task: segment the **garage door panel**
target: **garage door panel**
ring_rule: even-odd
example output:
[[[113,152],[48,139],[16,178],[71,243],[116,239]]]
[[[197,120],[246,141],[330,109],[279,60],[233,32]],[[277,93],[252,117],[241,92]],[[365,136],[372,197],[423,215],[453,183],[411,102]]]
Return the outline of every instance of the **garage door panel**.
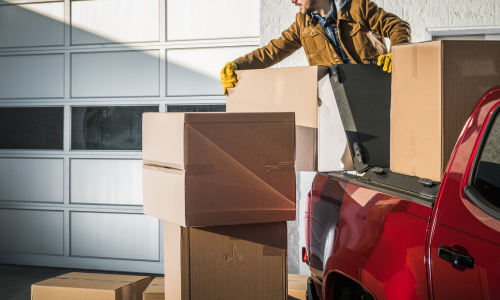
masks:
[[[206,39],[227,38],[250,37],[258,37],[260,34],[260,11],[259,0],[206,0],[202,1],[192,0],[167,0],[167,40],[187,40]],[[187,16],[197,22],[185,22]],[[232,23],[235,26],[227,26]]]
[[[96,0],[94,1],[72,1],[72,7],[71,11],[72,21],[72,45],[92,44],[115,43],[144,42],[152,42],[159,41],[159,0]]]
[[[10,5],[0,6],[0,48],[5,47],[59,46],[64,45],[64,2],[56,2],[52,3],[38,3],[18,5]]]
[[[142,205],[142,160],[133,160],[71,159],[71,203],[100,204],[125,205]]]
[[[212,95],[222,95],[223,90],[220,84],[220,71],[226,63],[255,50],[255,47],[227,47],[223,48],[184,49],[167,50],[167,96]]]
[[[159,247],[159,220],[151,217],[139,214],[104,213],[82,212],[70,212],[70,248],[71,256],[124,259],[156,261],[160,260]]]
[[[63,223],[64,217],[62,211],[23,210],[4,209],[0,209],[0,251],[31,253],[39,254],[64,255]]]
[[[10,158],[0,158],[0,200],[7,201],[30,202],[44,202],[63,203],[63,186],[64,182],[63,177],[63,159],[32,159]]]
[[[146,51],[97,52],[95,53],[84,53],[72,54],[71,78],[72,86],[72,97],[131,97],[135,96],[140,97],[159,96],[159,50],[148,50]]]
[[[63,98],[64,94],[64,54],[48,54],[46,55],[30,55],[8,56],[0,56],[0,99],[33,98]]]

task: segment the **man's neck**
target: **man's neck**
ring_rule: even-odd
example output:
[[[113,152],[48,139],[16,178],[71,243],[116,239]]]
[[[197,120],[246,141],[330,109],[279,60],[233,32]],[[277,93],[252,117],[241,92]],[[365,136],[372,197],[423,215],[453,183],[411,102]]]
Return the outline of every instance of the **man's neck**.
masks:
[[[331,10],[331,4],[332,0],[317,0],[317,4],[318,8],[314,13],[319,15],[323,17],[327,15]]]

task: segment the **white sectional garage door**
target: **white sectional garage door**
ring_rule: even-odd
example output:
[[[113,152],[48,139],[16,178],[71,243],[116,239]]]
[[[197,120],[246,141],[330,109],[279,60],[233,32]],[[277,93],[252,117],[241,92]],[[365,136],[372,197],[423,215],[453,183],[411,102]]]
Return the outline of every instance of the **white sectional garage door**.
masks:
[[[225,101],[219,81],[219,72],[224,64],[256,48],[260,42],[260,0],[52,0],[0,0],[0,263],[140,272],[163,273],[163,242],[161,221],[144,215],[142,207],[142,157],[141,149],[142,112],[225,111]]]

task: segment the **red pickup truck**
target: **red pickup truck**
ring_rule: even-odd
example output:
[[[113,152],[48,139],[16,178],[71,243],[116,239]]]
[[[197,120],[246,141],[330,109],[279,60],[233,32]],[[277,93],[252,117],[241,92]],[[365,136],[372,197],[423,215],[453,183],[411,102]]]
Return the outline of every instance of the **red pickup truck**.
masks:
[[[360,177],[340,172],[316,174],[306,207],[306,246],[303,250],[303,260],[310,265],[311,275],[308,281],[308,300],[362,299],[500,299],[500,85],[485,94],[469,118],[450,158],[441,183],[395,173],[383,168],[372,168]]]

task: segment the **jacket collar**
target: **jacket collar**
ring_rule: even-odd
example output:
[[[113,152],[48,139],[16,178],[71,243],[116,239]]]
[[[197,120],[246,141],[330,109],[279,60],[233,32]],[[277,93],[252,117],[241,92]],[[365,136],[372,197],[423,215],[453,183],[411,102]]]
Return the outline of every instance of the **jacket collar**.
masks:
[[[340,12],[341,9],[352,0],[334,0],[336,7],[338,12]]]
[[[338,15],[338,19],[341,20],[350,20],[346,11],[342,11],[342,7],[343,8],[352,0],[331,0],[335,3]],[[306,18],[306,23],[309,27],[311,24],[310,25],[312,18],[310,14],[308,14],[304,17]]]

